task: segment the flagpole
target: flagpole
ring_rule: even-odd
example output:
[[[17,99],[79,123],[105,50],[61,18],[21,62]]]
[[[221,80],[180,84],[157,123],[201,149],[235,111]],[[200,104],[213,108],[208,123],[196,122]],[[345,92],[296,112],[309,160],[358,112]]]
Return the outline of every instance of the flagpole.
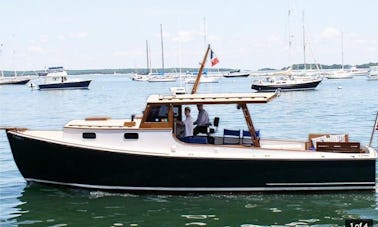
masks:
[[[378,130],[378,111],[377,114],[374,126],[372,131],[370,140],[369,145],[370,148],[371,146],[373,141],[373,137],[375,133],[376,130]]]
[[[207,59],[210,48],[210,44],[209,44],[204,57],[196,79],[194,84],[192,90],[191,94],[195,94],[197,91],[200,80],[204,66],[205,66],[206,60]]]

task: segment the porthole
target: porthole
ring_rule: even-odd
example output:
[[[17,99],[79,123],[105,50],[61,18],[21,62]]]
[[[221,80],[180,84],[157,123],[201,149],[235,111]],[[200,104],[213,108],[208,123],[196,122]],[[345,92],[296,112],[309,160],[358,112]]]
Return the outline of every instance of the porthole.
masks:
[[[124,133],[124,139],[138,139],[139,138],[139,134],[137,133]]]
[[[90,132],[84,132],[82,135],[83,138],[86,139],[96,139],[96,133]]]

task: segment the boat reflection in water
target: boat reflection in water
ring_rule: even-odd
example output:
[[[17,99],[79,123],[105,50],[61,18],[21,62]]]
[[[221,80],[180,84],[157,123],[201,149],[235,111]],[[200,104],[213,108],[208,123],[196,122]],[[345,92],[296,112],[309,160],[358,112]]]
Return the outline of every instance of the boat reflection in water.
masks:
[[[19,202],[14,217],[3,223],[16,225],[31,224],[42,226],[122,226],[184,226],[196,223],[201,226],[227,226],[260,225],[304,226],[321,225],[332,225],[343,226],[346,218],[358,218],[375,219],[374,223],[378,223],[378,216],[371,211],[377,203],[374,193],[366,192],[355,192],[308,194],[273,194],[229,195],[210,194],[204,195],[193,194],[185,196],[169,195],[138,195],[53,187],[32,183],[27,186],[19,198]]]

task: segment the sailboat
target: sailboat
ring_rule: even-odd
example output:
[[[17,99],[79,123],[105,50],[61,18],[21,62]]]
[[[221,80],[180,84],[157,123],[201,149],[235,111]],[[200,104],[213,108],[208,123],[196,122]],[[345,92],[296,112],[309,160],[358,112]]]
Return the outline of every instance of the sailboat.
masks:
[[[145,73],[139,74],[137,73],[133,75],[131,79],[135,81],[148,81],[151,77],[151,64],[149,56],[149,47],[147,39],[146,41],[146,49],[147,65],[147,72]]]
[[[162,24],[160,24],[161,36],[161,42],[162,66],[162,72],[155,75],[148,79],[148,82],[174,82],[176,81],[176,77],[172,75],[165,75],[164,68],[164,54],[163,37],[163,33]]]
[[[266,92],[267,91],[273,91],[277,90],[284,91],[295,91],[310,90],[314,90],[321,82],[323,78],[319,76],[310,76],[306,74],[306,46],[305,39],[304,16],[304,12],[303,15],[303,42],[304,64],[304,72],[300,75],[296,75],[292,72],[292,68],[291,66],[279,76],[266,77],[265,79],[253,81],[251,88],[259,92],[262,91]],[[291,35],[289,35],[289,50],[291,46]],[[290,16],[290,10],[288,15]]]
[[[341,58],[342,62],[341,67],[342,67],[340,71],[337,71],[332,74],[326,76],[328,80],[329,79],[349,79],[353,78],[353,74],[349,71],[344,70],[344,59],[343,42],[343,32],[341,32]]]
[[[0,85],[23,85],[27,84],[30,80],[30,78],[28,77],[21,76],[17,76],[16,70],[14,76],[4,76],[4,72],[2,71],[1,70]]]

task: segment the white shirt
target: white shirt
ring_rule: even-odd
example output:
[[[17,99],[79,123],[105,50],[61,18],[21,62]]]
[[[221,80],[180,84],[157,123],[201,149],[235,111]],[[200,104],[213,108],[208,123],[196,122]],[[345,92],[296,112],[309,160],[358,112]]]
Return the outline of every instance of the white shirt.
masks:
[[[190,116],[188,116],[183,122],[185,126],[185,132],[184,136],[186,137],[189,136],[193,136],[193,131],[194,127],[193,122],[193,118]]]

